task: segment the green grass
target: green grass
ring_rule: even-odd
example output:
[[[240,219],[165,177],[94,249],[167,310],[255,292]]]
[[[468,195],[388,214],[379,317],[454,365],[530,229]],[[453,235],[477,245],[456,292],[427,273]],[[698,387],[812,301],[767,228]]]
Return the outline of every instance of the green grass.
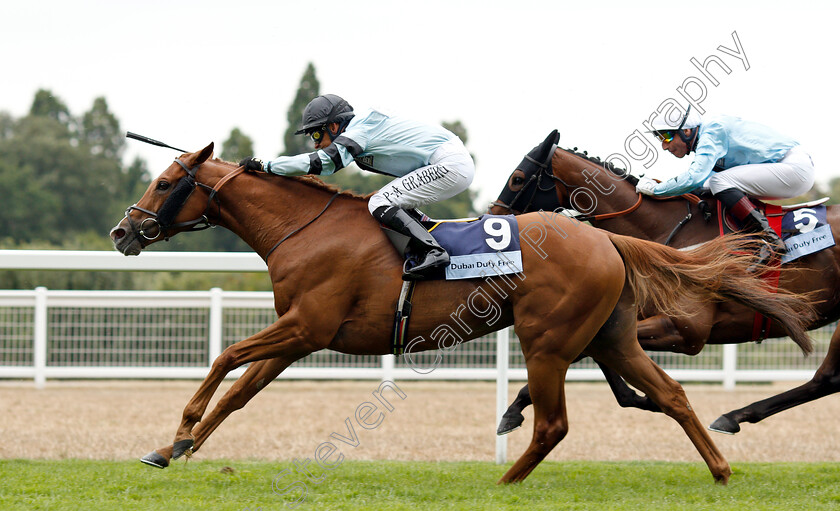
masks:
[[[508,466],[476,462],[450,463],[412,462],[345,462],[330,471],[312,468],[313,476],[325,476],[320,483],[306,482],[303,476],[288,474],[277,480],[280,491],[299,480],[306,484],[308,493],[295,510],[527,510],[735,510],[739,511],[840,509],[840,463],[733,463],[733,476],[728,486],[715,485],[705,465],[698,463],[633,462],[544,462],[520,485],[498,486],[494,484]],[[110,462],[69,460],[53,461],[0,460],[0,510],[200,510],[287,510],[302,493],[294,488],[282,496],[272,491],[272,481],[284,470],[292,469],[291,462],[194,461],[186,464],[179,462],[164,470],[148,468],[135,461]]]

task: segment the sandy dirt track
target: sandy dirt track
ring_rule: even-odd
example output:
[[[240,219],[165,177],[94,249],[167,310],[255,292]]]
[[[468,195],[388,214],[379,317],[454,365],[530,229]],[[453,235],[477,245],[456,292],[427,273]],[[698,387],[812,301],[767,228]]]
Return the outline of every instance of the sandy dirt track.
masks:
[[[276,381],[227,419],[194,457],[194,461],[219,458],[277,460],[311,457],[316,447],[335,433],[350,437],[345,419],[351,419],[359,444],[356,448],[340,443],[341,451],[349,460],[472,460],[493,461],[495,457],[495,384],[488,382],[396,382],[406,396],[404,401],[387,392],[394,411],[384,411],[384,421],[369,431],[359,426],[354,414],[359,404],[376,401],[371,395],[380,382]],[[31,382],[0,382],[0,458],[61,459],[134,459],[171,442],[183,408],[198,386],[198,381],[155,382],[141,381],[48,382],[46,389],[36,390]],[[676,422],[663,415],[619,408],[605,383],[568,383],[567,394],[570,433],[550,455],[550,460],[635,460],[702,461]],[[728,461],[840,461],[840,396],[830,396],[774,416],[759,424],[745,424],[737,436],[710,433]],[[769,385],[741,385],[734,391],[725,391],[718,385],[686,385],[686,393],[704,426],[725,412],[793,387],[798,383],[786,382]],[[527,411],[524,427],[508,435],[508,461],[521,455],[531,437],[532,415]],[[510,385],[511,400],[520,383]],[[227,389],[232,382],[224,382],[221,390]]]

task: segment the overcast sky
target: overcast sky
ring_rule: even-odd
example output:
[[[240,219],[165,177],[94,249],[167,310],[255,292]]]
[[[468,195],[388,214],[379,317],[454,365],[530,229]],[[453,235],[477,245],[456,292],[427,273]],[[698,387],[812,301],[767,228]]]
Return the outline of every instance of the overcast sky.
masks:
[[[820,184],[840,174],[834,155],[839,143],[834,128],[840,112],[837,100],[840,8],[837,1],[706,1],[680,2],[428,0],[409,2],[365,0],[341,1],[137,1],[2,1],[0,110],[24,116],[38,88],[51,89],[77,116],[89,109],[95,97],[104,96],[124,128],[194,151],[213,141],[219,148],[235,126],[254,139],[257,156],[268,160],[281,152],[286,113],[308,62],[314,63],[323,93],[340,94],[356,108],[375,107],[432,123],[460,120],[468,130],[468,147],[476,158],[477,174],[473,186],[484,203],[494,198],[522,156],[556,127],[561,133],[561,147],[577,146],[603,158],[616,152],[630,159],[633,173],[667,179],[690,164],[659,150],[643,159],[651,168],[629,156],[629,151],[643,152],[642,142],[624,143],[661,104],[670,98],[687,105],[679,87],[709,114],[725,113],[763,122],[799,140],[813,154]],[[170,163],[174,152],[130,141],[126,160],[142,156],[155,176]],[[707,78],[690,59],[708,65]]]

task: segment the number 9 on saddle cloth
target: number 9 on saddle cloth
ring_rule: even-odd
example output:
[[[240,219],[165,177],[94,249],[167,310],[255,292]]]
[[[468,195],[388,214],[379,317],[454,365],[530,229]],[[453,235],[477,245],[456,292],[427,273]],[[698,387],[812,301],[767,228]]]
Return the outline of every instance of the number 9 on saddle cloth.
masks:
[[[430,280],[452,280],[484,277],[498,275],[522,273],[522,261],[518,225],[515,215],[483,215],[476,219],[439,221],[424,216],[420,221],[450,256],[450,264],[429,276]],[[382,229],[391,240],[398,252],[406,258],[406,270],[423,255],[413,254],[408,247],[408,237],[383,226]]]

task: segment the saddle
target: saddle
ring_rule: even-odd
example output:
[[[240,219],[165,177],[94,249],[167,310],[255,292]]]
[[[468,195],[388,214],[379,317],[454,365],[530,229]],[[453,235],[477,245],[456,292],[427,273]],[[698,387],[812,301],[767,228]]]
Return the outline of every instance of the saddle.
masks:
[[[398,253],[404,256],[407,252],[409,242],[411,238],[385,226],[380,223],[380,227],[385,235],[387,236]],[[408,214],[414,218],[429,232],[437,223],[446,221],[433,219],[418,209],[405,209]],[[466,218],[464,219],[447,220],[450,221],[472,221],[476,218]]]

